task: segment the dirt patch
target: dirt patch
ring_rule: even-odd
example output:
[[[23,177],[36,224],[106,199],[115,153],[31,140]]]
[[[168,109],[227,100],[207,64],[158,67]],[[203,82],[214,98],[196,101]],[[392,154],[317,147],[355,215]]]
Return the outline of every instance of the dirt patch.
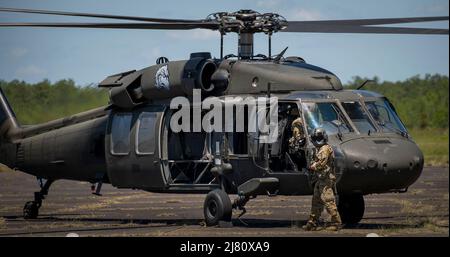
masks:
[[[7,166],[0,163],[0,172],[11,172],[12,170],[8,167]]]

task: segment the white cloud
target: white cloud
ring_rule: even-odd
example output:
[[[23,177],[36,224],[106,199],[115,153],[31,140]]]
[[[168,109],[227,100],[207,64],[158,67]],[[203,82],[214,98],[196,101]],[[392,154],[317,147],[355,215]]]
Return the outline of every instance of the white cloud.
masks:
[[[257,2],[257,6],[263,8],[273,8],[279,6],[282,2],[282,0],[261,0]]]
[[[171,31],[166,33],[166,35],[170,37],[171,39],[184,40],[206,40],[217,39],[221,36],[220,35],[218,31],[207,30],[203,29],[194,29],[196,30],[184,31]]]
[[[47,74],[47,71],[35,65],[27,65],[29,66],[22,67],[16,70],[16,75],[19,76],[23,77],[24,76],[37,76]]]
[[[20,47],[16,47],[12,48],[9,52],[9,54],[14,58],[19,58],[24,56],[29,52],[28,49]]]
[[[420,6],[422,7],[417,9],[419,10],[417,11],[422,12],[426,11],[425,12],[431,15],[442,15],[442,14],[447,12],[448,13],[449,6],[448,2],[444,3],[437,3],[429,5],[424,6]]]
[[[289,20],[301,20],[299,21],[306,20],[316,20],[323,19],[323,15],[318,11],[313,10],[309,10],[300,8],[301,9],[295,9],[288,12],[285,17]]]
[[[153,57],[157,56],[161,56],[161,51],[159,47],[153,47],[151,50],[151,54]]]
[[[154,47],[149,50],[151,51],[146,51],[142,56],[145,62],[155,62],[157,58],[162,56],[163,55],[161,50],[160,47]]]

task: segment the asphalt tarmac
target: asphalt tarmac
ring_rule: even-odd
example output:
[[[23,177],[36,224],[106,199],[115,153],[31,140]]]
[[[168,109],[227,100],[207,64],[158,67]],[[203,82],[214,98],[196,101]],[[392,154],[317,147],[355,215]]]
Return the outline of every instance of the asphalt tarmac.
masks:
[[[365,196],[366,204],[366,211],[363,219],[359,225],[343,229],[338,232],[321,231],[307,232],[300,228],[308,219],[311,196],[282,196],[272,197],[262,196],[252,200],[247,205],[247,212],[241,219],[237,219],[239,212],[234,213],[232,226],[214,227],[205,227],[203,221],[203,207],[204,195],[150,193],[136,190],[116,189],[109,185],[103,185],[102,196],[91,195],[89,183],[70,181],[57,181],[52,187],[40,210],[39,219],[25,220],[22,216],[22,209],[26,201],[32,200],[34,191],[39,190],[35,177],[17,171],[9,172],[0,172],[0,236],[66,236],[70,233],[81,236],[271,236],[366,236],[371,233],[381,236],[449,236],[449,167],[428,168],[424,169],[422,176],[406,193],[396,193]],[[324,219],[330,218],[324,213]]]

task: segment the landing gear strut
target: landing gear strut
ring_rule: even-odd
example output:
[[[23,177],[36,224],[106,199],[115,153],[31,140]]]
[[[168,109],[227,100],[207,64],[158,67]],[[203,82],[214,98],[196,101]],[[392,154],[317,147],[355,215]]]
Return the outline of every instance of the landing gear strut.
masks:
[[[361,221],[364,214],[365,208],[364,197],[360,194],[351,194],[349,195],[339,195],[338,200],[338,210],[342,220],[342,223],[346,225],[354,225]]]
[[[239,194],[237,198],[234,201],[232,207],[233,209],[237,209],[242,211],[241,214],[239,214],[238,218],[242,217],[247,211],[246,210],[245,205],[250,199],[250,197],[249,196],[245,196],[241,194]]]
[[[25,219],[36,219],[39,213],[39,209],[42,205],[42,201],[48,193],[48,191],[51,185],[51,184],[55,181],[50,179],[46,181],[44,185],[41,185],[41,189],[39,192],[35,192],[34,195],[34,201],[30,201],[26,203],[23,209],[23,215]]]

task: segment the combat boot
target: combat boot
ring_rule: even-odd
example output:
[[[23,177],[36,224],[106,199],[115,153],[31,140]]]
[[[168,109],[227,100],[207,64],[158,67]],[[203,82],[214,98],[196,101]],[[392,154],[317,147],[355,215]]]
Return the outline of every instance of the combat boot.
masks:
[[[337,211],[332,215],[331,220],[331,224],[326,227],[326,230],[331,231],[339,231],[342,227],[342,222],[339,214]]]
[[[317,224],[313,221],[309,220],[306,225],[302,226],[302,230],[303,229],[306,231],[316,231],[318,229]]]
[[[335,224],[332,224],[326,227],[326,230],[329,231],[339,231],[341,229],[341,225],[339,224],[333,223]]]

